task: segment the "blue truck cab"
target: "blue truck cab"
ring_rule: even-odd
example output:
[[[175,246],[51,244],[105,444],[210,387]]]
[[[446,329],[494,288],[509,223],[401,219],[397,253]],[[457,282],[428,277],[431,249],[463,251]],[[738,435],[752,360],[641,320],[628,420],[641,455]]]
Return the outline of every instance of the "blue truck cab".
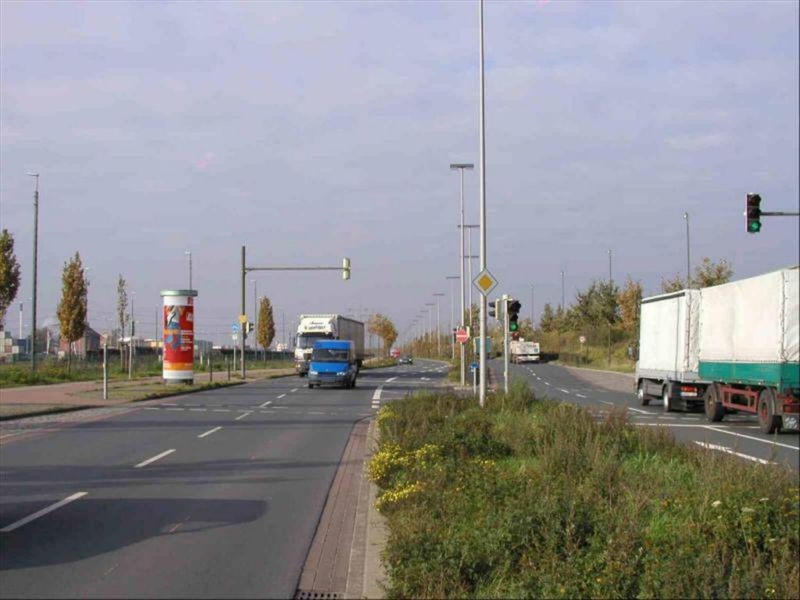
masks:
[[[333,385],[345,388],[355,388],[358,371],[358,363],[356,358],[354,342],[347,340],[319,340],[314,343],[308,373],[308,387],[311,388],[323,385]]]

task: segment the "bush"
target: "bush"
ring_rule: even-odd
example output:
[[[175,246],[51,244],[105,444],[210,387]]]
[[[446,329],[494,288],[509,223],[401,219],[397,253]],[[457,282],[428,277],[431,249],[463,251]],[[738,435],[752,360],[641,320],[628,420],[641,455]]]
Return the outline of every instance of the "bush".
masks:
[[[620,411],[601,423],[577,406],[535,400],[525,385],[517,382],[508,395],[489,395],[484,411],[472,399],[449,394],[421,394],[386,406],[379,412],[380,449],[370,464],[370,474],[381,490],[377,507],[387,516],[390,534],[385,559],[390,571],[390,597],[798,597],[800,581],[798,527],[800,500],[796,478],[788,469],[746,464],[731,456],[680,446],[664,431],[630,426]]]

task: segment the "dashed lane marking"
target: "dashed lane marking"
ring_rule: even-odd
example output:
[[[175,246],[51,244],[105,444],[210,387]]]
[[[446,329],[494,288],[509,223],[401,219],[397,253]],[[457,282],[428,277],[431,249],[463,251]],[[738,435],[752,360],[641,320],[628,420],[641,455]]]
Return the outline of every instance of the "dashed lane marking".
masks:
[[[655,414],[649,411],[646,411],[630,407],[627,407],[628,410],[638,413],[643,414],[650,415]]]
[[[393,377],[388,379],[387,378],[386,383],[388,383],[394,381],[399,377]]]
[[[545,382],[544,381],[545,385],[549,386],[552,385],[548,382]]]
[[[249,415],[250,414],[252,414],[252,411],[248,411],[243,413],[234,419],[237,421],[243,419]]]
[[[694,440],[696,441],[694,443],[708,449],[720,451],[729,454],[766,465],[771,464],[775,464],[770,461],[735,451],[729,447]]]
[[[584,399],[588,397],[587,396],[576,392],[576,394],[575,395],[579,397],[584,398]]]
[[[298,391],[299,388],[294,388],[289,391],[292,392],[292,393]]]
[[[560,391],[566,394],[570,394],[570,392],[568,390],[559,388]]]
[[[271,404],[272,403],[271,399],[270,401],[267,401],[261,404],[258,408],[264,408]]]
[[[213,412],[231,412],[230,409],[213,409]]]
[[[287,394],[285,393],[283,394],[282,394],[278,396],[277,395],[277,399],[279,399],[284,398]]]
[[[615,404],[609,401],[605,401],[601,400],[600,402],[601,402],[608,405],[613,406]]]
[[[133,467],[136,468],[141,468],[146,466],[154,462],[175,452],[177,449],[170,449],[146,460],[141,462]]]
[[[378,387],[375,391],[373,395],[372,400],[380,400],[382,391],[382,387]]]
[[[196,436],[199,438],[204,438],[222,429],[222,428],[223,427],[219,426],[214,428]]]
[[[57,502],[15,522],[1,529],[0,532],[8,533],[22,526],[78,499],[88,494],[85,492],[78,492]]]

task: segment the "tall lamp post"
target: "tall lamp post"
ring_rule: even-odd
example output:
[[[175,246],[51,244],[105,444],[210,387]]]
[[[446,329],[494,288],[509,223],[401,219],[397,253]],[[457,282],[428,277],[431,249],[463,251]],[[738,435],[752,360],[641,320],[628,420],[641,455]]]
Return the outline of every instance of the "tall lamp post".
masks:
[[[251,278],[251,282],[253,283],[253,307],[254,315],[253,320],[256,334],[255,335],[255,341],[254,345],[255,349],[256,361],[258,358],[258,344],[257,340],[258,322],[258,317],[259,307],[257,301],[257,280]]]
[[[532,336],[535,329],[535,321],[534,300],[535,295],[534,297],[535,286],[531,285],[531,318]]]
[[[689,288],[691,287],[691,273],[690,246],[690,240],[689,217],[689,212],[684,212],[684,217],[686,224],[686,245],[687,267],[687,274],[686,287]]]
[[[607,358],[607,363],[610,367],[611,359],[611,334],[612,320],[613,316],[609,318],[608,329],[608,335]],[[608,251],[609,271],[609,291],[612,292],[613,290],[612,263],[612,251],[609,247]]]
[[[192,284],[192,252],[188,250],[186,250],[184,254],[188,256],[189,276],[189,290],[193,289]]]
[[[437,356],[441,358],[441,340],[440,317],[440,311],[439,298],[446,295],[443,293],[434,293],[433,296],[436,297],[437,324],[436,332],[437,346]]]
[[[38,256],[38,216],[39,194],[38,188],[39,178],[39,173],[27,173],[27,175],[35,178],[34,203],[33,246],[32,296],[32,319],[31,342],[31,367],[34,372],[36,369],[36,340],[37,300],[37,278]]]
[[[457,280],[459,280],[459,276],[458,275],[454,276],[446,276],[445,279],[451,281],[451,308],[450,327],[449,327],[452,344],[452,354],[451,359],[455,361],[455,336],[453,331],[455,322],[454,313],[454,298],[453,283]]]
[[[460,268],[461,290],[461,315],[459,321],[462,329],[464,326],[465,298],[465,282],[464,277],[465,273],[464,262],[464,196],[463,192],[464,170],[470,170],[474,168],[474,164],[468,163],[450,163],[450,169],[459,170],[460,176],[460,216],[459,239]],[[461,343],[460,356],[460,385],[465,387],[466,378],[465,347]]]
[[[486,176],[485,143],[485,96],[484,73],[484,1],[479,0],[480,42],[479,60],[480,64],[480,90],[479,109],[480,167],[479,178],[480,198],[480,266],[481,272],[487,269],[486,225]],[[479,404],[482,409],[485,405],[487,386],[487,357],[486,348],[487,326],[487,298],[482,294],[480,300],[480,355],[479,368],[480,379]]]

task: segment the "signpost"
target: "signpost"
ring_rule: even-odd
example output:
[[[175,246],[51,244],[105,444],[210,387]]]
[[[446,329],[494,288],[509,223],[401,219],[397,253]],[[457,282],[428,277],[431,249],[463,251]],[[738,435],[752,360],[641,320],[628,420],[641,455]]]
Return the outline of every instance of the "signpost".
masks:
[[[469,328],[458,328],[456,334],[456,341],[461,344],[465,344],[470,338]]]

